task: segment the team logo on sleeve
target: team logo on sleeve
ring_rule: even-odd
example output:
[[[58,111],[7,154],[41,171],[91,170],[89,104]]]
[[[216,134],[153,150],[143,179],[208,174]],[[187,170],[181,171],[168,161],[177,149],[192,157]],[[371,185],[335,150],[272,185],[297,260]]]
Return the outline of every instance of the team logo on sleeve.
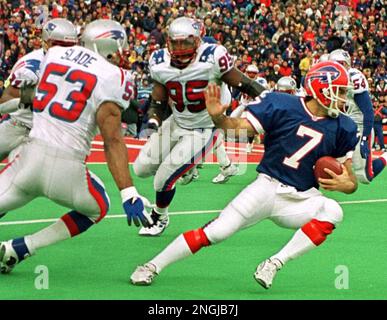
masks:
[[[124,38],[124,33],[118,30],[111,30],[106,32],[105,32],[96,37],[96,39],[100,39],[109,38],[116,40],[123,40]]]
[[[340,70],[339,70],[334,66],[324,66],[314,71],[309,77],[310,81],[316,80],[314,79],[320,80],[321,83],[329,83],[328,78],[328,73],[330,76],[330,82],[331,82],[339,78],[341,74]]]

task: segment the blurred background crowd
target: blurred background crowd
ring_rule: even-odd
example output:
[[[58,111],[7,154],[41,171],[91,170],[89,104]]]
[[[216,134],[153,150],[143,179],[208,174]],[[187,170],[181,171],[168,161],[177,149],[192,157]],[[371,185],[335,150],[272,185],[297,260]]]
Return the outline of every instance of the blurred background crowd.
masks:
[[[51,18],[61,17],[72,21],[77,27],[80,34],[87,23],[98,18],[114,19],[124,25],[127,31],[129,44],[129,59],[138,90],[137,101],[134,102],[134,108],[141,117],[146,109],[152,87],[148,69],[148,58],[154,50],[164,47],[166,42],[167,27],[174,18],[181,16],[188,16],[200,19],[204,22],[207,36],[225,46],[234,57],[236,66],[242,71],[250,64],[255,64],[260,72],[260,76],[264,77],[272,88],[281,76],[292,76],[300,86],[303,77],[320,56],[337,48],[343,48],[352,55],[352,66],[362,71],[368,79],[375,107],[386,106],[387,76],[386,71],[387,37],[386,6],[383,0],[345,0],[341,1],[325,0],[301,0],[291,1],[269,0],[187,0],[183,1],[163,0],[59,0],[55,1],[41,0],[0,0],[0,96],[3,89],[4,81],[8,76],[15,62],[21,57],[32,50],[40,48],[41,25]],[[134,127],[132,131],[139,130]]]

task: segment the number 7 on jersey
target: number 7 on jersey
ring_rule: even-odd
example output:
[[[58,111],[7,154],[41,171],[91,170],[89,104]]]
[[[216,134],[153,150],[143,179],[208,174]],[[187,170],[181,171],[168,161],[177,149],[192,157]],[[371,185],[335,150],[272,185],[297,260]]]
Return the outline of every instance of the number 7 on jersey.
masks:
[[[298,169],[301,160],[311,151],[319,145],[322,140],[323,134],[308,127],[301,125],[300,126],[297,131],[297,136],[303,137],[307,136],[311,138],[308,142],[299,149],[292,155],[289,157],[285,157],[283,161],[284,164],[295,169]]]

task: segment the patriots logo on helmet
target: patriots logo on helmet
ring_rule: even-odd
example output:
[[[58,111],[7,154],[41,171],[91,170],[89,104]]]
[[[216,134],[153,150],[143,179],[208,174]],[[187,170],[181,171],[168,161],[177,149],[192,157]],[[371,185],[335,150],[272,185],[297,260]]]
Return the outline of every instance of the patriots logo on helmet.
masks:
[[[196,30],[200,30],[202,26],[200,22],[194,22],[193,24],[192,22],[192,27]]]
[[[311,74],[309,78],[311,80],[318,79],[322,82],[320,83],[329,83],[327,74],[329,73],[331,77],[330,76],[331,79],[329,80],[333,81],[339,78],[341,74],[340,70],[333,66],[325,66],[317,70],[312,74]]]
[[[52,32],[57,26],[53,23],[48,23],[46,28],[47,32]]]
[[[120,40],[124,39],[124,33],[118,30],[112,30],[103,33],[96,37],[96,39],[110,38],[116,40]]]

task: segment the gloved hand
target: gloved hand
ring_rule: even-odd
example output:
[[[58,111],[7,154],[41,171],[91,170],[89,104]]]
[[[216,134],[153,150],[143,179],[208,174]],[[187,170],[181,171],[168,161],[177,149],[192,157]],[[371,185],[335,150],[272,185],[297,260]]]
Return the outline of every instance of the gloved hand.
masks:
[[[127,216],[128,225],[131,226],[132,220],[137,227],[140,225],[139,219],[144,227],[149,227],[153,222],[150,216],[145,208],[153,208],[155,205],[150,204],[149,200],[139,195],[135,187],[133,186],[121,190],[121,195],[122,199],[123,207]]]
[[[31,109],[32,111],[32,106],[33,100],[35,96],[36,83],[32,81],[24,81],[20,88],[20,102],[18,108],[21,109]]]
[[[360,146],[360,152],[361,156],[363,159],[367,159],[367,158],[370,154],[370,150],[369,145],[368,136],[363,136],[361,137]]]

